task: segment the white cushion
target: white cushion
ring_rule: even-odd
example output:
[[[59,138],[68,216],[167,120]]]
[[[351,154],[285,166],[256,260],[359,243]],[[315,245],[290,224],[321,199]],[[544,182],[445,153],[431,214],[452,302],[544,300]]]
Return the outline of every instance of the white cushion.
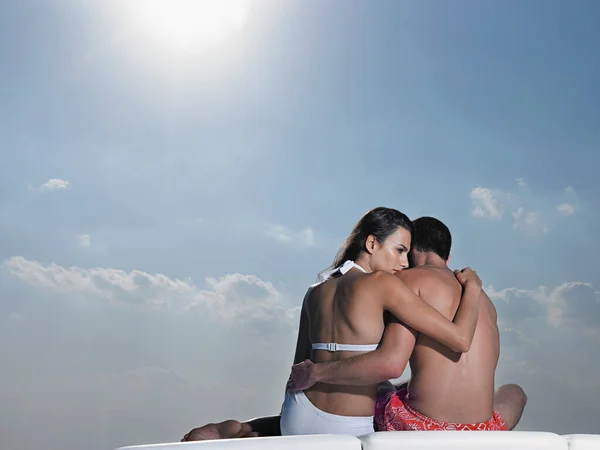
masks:
[[[504,431],[403,431],[401,432],[380,432],[367,434],[359,437],[363,444],[363,450],[467,450],[471,449],[500,450],[568,450],[568,441],[557,434],[544,432]]]
[[[115,450],[221,450],[339,450],[362,450],[361,441],[354,436],[346,435],[303,435],[301,436],[269,437],[246,438],[206,441],[184,442],[144,445],[121,447]]]
[[[570,435],[565,435],[563,436],[568,442],[570,450],[596,450],[600,449],[600,435],[596,434],[572,434]]]

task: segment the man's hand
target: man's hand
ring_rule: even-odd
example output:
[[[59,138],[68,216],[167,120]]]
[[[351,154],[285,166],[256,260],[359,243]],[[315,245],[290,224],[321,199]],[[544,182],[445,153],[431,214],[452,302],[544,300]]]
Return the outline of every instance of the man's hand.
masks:
[[[476,286],[477,288],[481,289],[482,285],[482,282],[477,273],[477,272],[468,267],[461,270],[455,270],[454,273],[457,279],[463,286],[472,285]]]
[[[292,370],[286,388],[287,391],[291,392],[302,391],[311,387],[318,382],[315,363],[308,359],[292,366]]]

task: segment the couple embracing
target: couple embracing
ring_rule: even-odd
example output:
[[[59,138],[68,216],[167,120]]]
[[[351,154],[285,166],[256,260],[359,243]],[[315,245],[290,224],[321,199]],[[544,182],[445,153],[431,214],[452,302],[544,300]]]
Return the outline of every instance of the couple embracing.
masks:
[[[378,431],[438,430],[512,430],[519,421],[526,403],[526,396],[518,385],[504,385],[495,391],[495,374],[500,348],[496,309],[481,287],[482,283],[477,274],[469,268],[453,271],[449,269],[451,234],[443,222],[427,216],[412,221],[395,209],[380,207],[367,212],[357,223],[329,269],[320,274],[320,281],[308,289],[303,302],[295,357],[280,415],[240,422],[231,420],[194,429],[184,437],[183,441],[238,437],[309,434],[347,434],[356,436]],[[410,361],[411,381],[398,386],[392,385],[388,380],[400,377]]]

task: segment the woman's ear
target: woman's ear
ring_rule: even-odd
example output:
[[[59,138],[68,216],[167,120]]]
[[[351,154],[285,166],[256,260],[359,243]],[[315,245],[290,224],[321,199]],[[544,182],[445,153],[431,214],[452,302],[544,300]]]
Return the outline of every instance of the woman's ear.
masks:
[[[365,245],[365,249],[367,253],[371,254],[375,251],[379,244],[377,240],[374,235],[369,235],[366,240]]]

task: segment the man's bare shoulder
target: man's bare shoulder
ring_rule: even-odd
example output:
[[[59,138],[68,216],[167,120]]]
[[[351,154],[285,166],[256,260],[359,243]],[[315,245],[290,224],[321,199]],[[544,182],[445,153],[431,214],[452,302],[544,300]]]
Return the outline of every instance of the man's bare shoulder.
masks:
[[[426,277],[430,275],[430,270],[424,267],[416,267],[408,269],[395,273],[396,276],[403,280],[412,280],[420,278],[425,276]]]
[[[422,282],[422,277],[428,275],[418,268],[412,268],[397,272],[396,271],[395,277],[399,279],[403,282],[414,292],[419,296],[419,286]]]
[[[406,283],[412,286],[419,287],[420,284],[429,284],[433,282],[447,281],[449,276],[450,276],[455,280],[454,274],[450,270],[442,268],[435,268],[427,266],[428,267],[415,267],[396,273],[396,276]]]
[[[460,284],[451,270],[446,267],[440,267],[425,266],[408,269],[397,276],[405,281],[410,288],[417,292],[423,300],[442,312],[450,311],[458,306],[461,296],[462,289]]]
[[[447,267],[424,266],[420,267],[417,267],[401,272],[401,277],[410,277],[406,279],[418,280],[424,283],[430,283],[436,281],[445,283],[449,283],[456,286],[460,285],[453,272]]]

